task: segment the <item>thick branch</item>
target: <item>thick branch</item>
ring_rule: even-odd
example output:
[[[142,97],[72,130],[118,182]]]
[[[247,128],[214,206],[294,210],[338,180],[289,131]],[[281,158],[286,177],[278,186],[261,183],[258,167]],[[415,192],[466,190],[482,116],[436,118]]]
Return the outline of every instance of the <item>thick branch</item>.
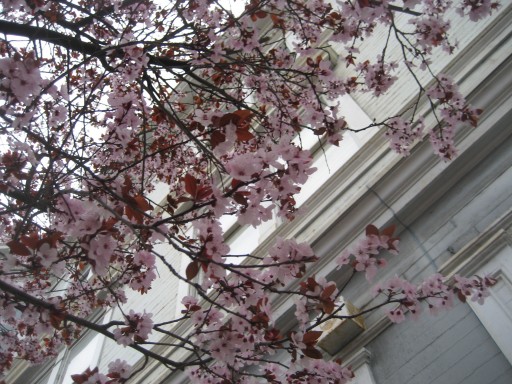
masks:
[[[35,297],[19,289],[0,279],[0,290],[13,296],[18,300],[30,305],[63,315],[64,320],[65,320],[92,330],[105,336],[113,340],[115,340],[113,333],[109,332],[105,326],[106,325],[100,325],[77,316],[65,313],[57,308],[51,303]],[[144,355],[152,358],[166,365],[171,366],[177,369],[182,369],[188,364],[184,363],[178,363],[144,348],[137,344],[131,344],[129,347],[136,350]]]
[[[103,60],[107,53],[115,51],[120,48],[116,47],[103,46],[84,41],[78,38],[67,35],[63,33],[39,27],[0,20],[0,33],[8,35],[14,35],[27,38],[32,41],[43,41],[74,51],[82,53],[83,55],[97,57]],[[171,59],[167,57],[153,56],[149,55],[149,63],[168,68],[181,68],[185,69],[190,67],[189,63]]]
[[[93,56],[101,56],[106,54],[103,48],[95,44],[85,42],[77,38],[66,35],[62,33],[43,28],[0,20],[0,33],[8,35],[14,35],[27,38],[32,41],[40,40],[72,50],[77,51],[83,54]]]

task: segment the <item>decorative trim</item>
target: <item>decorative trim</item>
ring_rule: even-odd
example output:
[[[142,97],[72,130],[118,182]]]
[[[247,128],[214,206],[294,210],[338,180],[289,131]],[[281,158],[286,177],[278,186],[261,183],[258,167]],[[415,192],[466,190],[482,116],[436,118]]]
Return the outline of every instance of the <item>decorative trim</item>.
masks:
[[[372,356],[370,351],[363,347],[353,354],[350,358],[343,362],[345,366],[349,366],[353,369],[351,370],[356,370],[364,364],[369,364],[371,360]]]
[[[375,339],[389,327],[393,324],[387,316],[383,316],[377,321],[369,328],[346,346],[333,357],[336,358],[341,358],[342,361],[350,362],[356,357],[360,350],[365,348],[369,343]]]
[[[353,357],[345,362],[345,365],[350,366],[356,377],[353,380],[354,384],[376,384],[371,367],[370,362],[371,358],[371,354],[366,348],[362,348],[355,353]]]
[[[512,245],[512,209],[511,209],[487,228],[487,229],[476,238],[461,249],[439,268],[439,272],[447,277],[451,277],[455,274],[471,275],[476,273],[477,270],[487,263],[502,249],[507,245]]]
[[[323,324],[318,327],[323,333],[318,341],[317,345],[331,355],[335,355],[340,350],[364,331],[365,327],[363,316],[357,316],[359,317],[340,319],[338,318],[332,319]],[[340,315],[354,315],[360,313],[361,310],[352,305],[349,301],[345,301],[345,305]]]

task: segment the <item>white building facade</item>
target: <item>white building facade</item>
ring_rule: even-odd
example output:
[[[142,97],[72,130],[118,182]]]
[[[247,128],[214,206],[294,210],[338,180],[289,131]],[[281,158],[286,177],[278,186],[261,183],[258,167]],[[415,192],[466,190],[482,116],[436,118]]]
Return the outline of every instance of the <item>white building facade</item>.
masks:
[[[325,331],[330,341],[323,344],[326,358],[341,358],[354,368],[357,384],[506,384],[512,382],[512,33],[512,4],[504,0],[501,10],[481,24],[462,23],[455,28],[455,36],[459,41],[459,49],[455,55],[439,61],[437,70],[447,73],[455,79],[472,104],[484,110],[477,128],[461,130],[457,139],[458,157],[447,164],[434,155],[427,139],[417,144],[409,157],[402,158],[391,150],[381,132],[373,131],[346,135],[340,147],[330,147],[317,151],[315,160],[319,171],[308,183],[298,201],[304,213],[290,223],[270,223],[257,230],[232,226],[228,237],[232,249],[252,247],[256,254],[264,254],[277,236],[310,242],[320,259],[309,273],[343,282],[347,271],[337,271],[333,258],[360,236],[367,224],[372,223],[379,227],[397,224],[400,240],[400,256],[389,257],[389,266],[380,272],[378,280],[398,275],[416,281],[437,271],[447,275],[458,273],[466,275],[491,273],[498,281],[485,305],[457,303],[452,310],[395,325],[380,310],[365,315],[362,324],[342,324]],[[88,333],[55,361],[31,368],[21,362],[4,379],[7,384],[69,384],[71,373],[79,373],[89,366],[105,371],[109,362],[118,358],[126,359],[137,367],[144,363],[141,356],[97,335]],[[416,88],[399,75],[398,85],[388,94],[376,100],[369,94],[345,99],[347,121],[351,124],[364,126],[367,122],[405,110],[415,96]],[[164,321],[181,311],[180,297],[188,293],[188,286],[169,276],[160,268],[160,276],[149,293],[128,298],[132,308],[153,313],[155,322]],[[188,380],[182,372],[172,373],[152,360],[130,383],[184,383]],[[348,285],[342,296],[358,308],[367,308],[374,300],[364,276],[359,276]],[[284,301],[273,303],[278,315],[277,325],[288,323],[293,315],[293,303]],[[184,272],[188,262],[169,250],[163,249],[173,261],[173,265]],[[177,357],[179,352],[168,347],[155,346],[153,350],[161,355]],[[111,312],[100,315],[106,321],[119,315]],[[188,330],[183,326],[175,330],[186,336]],[[376,42],[370,41],[366,48],[369,53]],[[426,123],[433,124],[432,116],[426,114]]]

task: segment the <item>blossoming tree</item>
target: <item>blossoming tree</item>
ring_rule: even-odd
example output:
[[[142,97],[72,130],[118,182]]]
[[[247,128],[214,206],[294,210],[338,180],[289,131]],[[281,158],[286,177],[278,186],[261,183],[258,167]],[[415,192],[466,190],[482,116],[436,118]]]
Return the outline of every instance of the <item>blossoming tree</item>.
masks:
[[[450,24],[444,17],[448,8],[456,8],[461,17],[476,21],[490,14],[498,5],[492,1],[374,0],[251,0],[236,14],[221,0],[182,0],[178,1],[122,0],[2,0],[0,52],[0,210],[1,242],[9,247],[0,260],[0,318],[4,330],[0,336],[0,370],[8,370],[16,358],[38,363],[54,356],[88,328],[165,365],[170,370],[186,369],[193,382],[223,383],[286,382],[342,383],[352,378],[351,370],[334,361],[324,361],[316,344],[321,334],[316,327],[327,320],[343,317],[340,287],[334,282],[308,275],[308,265],[318,260],[310,246],[291,239],[279,239],[264,258],[248,254],[240,265],[226,243],[220,219],[227,216],[236,217],[239,224],[257,226],[276,215],[290,221],[295,215],[294,197],[312,172],[311,155],[296,138],[309,130],[322,142],[337,145],[346,130],[382,129],[393,149],[405,156],[414,142],[427,134],[436,154],[447,160],[455,156],[454,133],[459,126],[475,126],[480,112],[469,105],[448,77],[431,71],[432,50],[440,46],[448,55],[454,48],[449,38]],[[401,322],[406,312],[417,313],[423,305],[435,310],[449,306],[453,297],[483,300],[493,279],[456,277],[450,284],[437,274],[416,285],[397,277],[375,288],[392,321]],[[405,66],[418,87],[419,98],[427,98],[438,124],[427,133],[415,103],[406,113],[373,122],[370,127],[349,127],[335,102],[344,94],[366,92],[378,97],[394,85],[396,66]],[[125,290],[147,293],[157,276],[156,260],[176,278],[194,287],[198,295],[182,297],[183,316],[156,324],[149,313],[122,310],[124,319],[101,324],[91,321],[91,313],[112,307],[127,308]],[[398,250],[393,228],[379,229],[370,224],[357,247],[336,257],[337,264],[372,279],[384,262],[383,254]],[[93,369],[73,377],[76,383],[123,383],[133,374],[126,364],[117,360],[103,373]],[[146,341],[150,333],[173,337],[187,353],[188,358],[180,362],[155,354]],[[274,325],[273,301],[282,294],[295,303],[296,325],[293,332],[283,332]],[[389,34],[373,61],[359,59],[359,44],[380,28]],[[186,273],[181,275],[170,259],[156,251],[156,244],[167,244],[187,259]],[[331,45],[347,70],[344,78],[332,73]],[[403,56],[398,60],[387,57],[387,46],[398,43]],[[185,339],[173,327],[186,322],[191,331]],[[149,194],[164,185],[165,195],[152,200]],[[398,14],[408,19],[406,24],[394,22]],[[275,358],[277,352],[290,354],[288,359]],[[429,87],[418,75],[429,77]]]

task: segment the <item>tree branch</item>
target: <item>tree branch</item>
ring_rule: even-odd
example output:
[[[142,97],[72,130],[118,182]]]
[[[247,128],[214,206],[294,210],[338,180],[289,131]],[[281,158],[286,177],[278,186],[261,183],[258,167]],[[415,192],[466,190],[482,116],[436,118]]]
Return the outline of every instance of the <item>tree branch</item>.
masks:
[[[112,332],[108,331],[105,325],[100,325],[77,316],[69,314],[57,308],[51,303],[33,296],[6,282],[0,279],[0,290],[15,297],[16,299],[35,306],[63,316],[63,319],[101,334],[113,340],[116,340]],[[166,365],[174,367],[176,369],[182,369],[191,364],[183,363],[178,363],[142,347],[142,346],[133,343],[128,346],[146,356],[150,357]]]
[[[8,35],[14,35],[27,38],[31,41],[43,41],[74,51],[79,52],[87,56],[98,57],[103,63],[108,52],[117,52],[121,47],[103,46],[84,41],[76,37],[73,37],[60,32],[50,30],[45,28],[11,22],[0,20],[0,33]],[[149,63],[167,68],[180,68],[185,69],[190,68],[190,64],[187,62],[175,60],[162,56],[153,56],[149,55]]]
[[[8,35],[14,35],[27,38],[32,41],[43,41],[91,56],[105,56],[105,49],[98,45],[86,42],[74,37],[58,32],[39,27],[0,20],[0,33]]]

